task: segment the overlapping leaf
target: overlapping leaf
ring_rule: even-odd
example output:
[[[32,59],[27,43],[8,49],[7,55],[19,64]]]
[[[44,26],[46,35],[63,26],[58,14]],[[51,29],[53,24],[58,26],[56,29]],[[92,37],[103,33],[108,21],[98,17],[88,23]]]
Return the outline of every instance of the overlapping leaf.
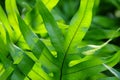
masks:
[[[17,1],[20,5],[24,5],[25,8],[28,9],[28,12],[24,13],[19,14],[16,3],[16,0],[6,0],[6,9],[8,18],[7,18],[5,13],[1,6],[0,7],[0,14],[4,16],[0,16],[0,29],[1,27],[0,34],[0,58],[1,62],[0,69],[1,70],[0,75],[0,80],[5,80],[9,79],[14,80],[89,80],[87,79],[94,80],[98,79],[102,80],[117,79],[114,77],[108,77],[102,73],[101,72],[106,70],[106,69],[102,64],[104,63],[112,67],[118,63],[119,63],[120,59],[119,57],[120,53],[118,46],[113,45],[108,43],[113,40],[111,39],[109,40],[102,45],[98,46],[94,46],[94,48],[92,44],[92,49],[80,50],[84,48],[77,48],[81,45],[79,43],[82,41],[90,26],[92,19],[93,8],[95,0],[81,0],[79,9],[72,19],[69,26],[63,24],[65,23],[58,22],[60,23],[58,23],[50,12],[53,8],[58,2],[58,0],[37,0],[31,4],[31,2],[27,3],[27,1]],[[106,46],[110,46],[108,45],[114,46],[112,47],[116,49],[111,50],[107,50],[107,52],[113,53],[112,54],[106,53],[107,57],[103,55],[106,52],[98,53],[94,53],[97,51]],[[111,72],[118,76],[119,72],[118,72],[112,68],[107,67]],[[48,34],[47,38],[41,39],[41,33],[43,33],[38,31],[42,31],[42,29],[46,36],[48,32]],[[117,36],[112,37],[113,38],[120,36],[118,31]],[[14,44],[14,43],[13,39],[18,42]],[[111,37],[109,33],[110,32],[104,34],[108,34],[110,38]],[[34,32],[40,33],[40,35],[38,35]],[[14,38],[13,33],[14,35],[14,33],[17,33]],[[109,24],[113,24],[116,22],[112,21],[113,22]],[[107,48],[108,49],[112,49],[112,48],[108,47]],[[102,24],[106,27],[105,23]],[[99,38],[103,39],[105,38],[101,37]],[[114,31],[110,31],[111,32],[115,32],[116,30]],[[100,74],[100,77],[97,76]],[[84,52],[84,54],[81,53]],[[10,5],[12,6],[7,6]],[[88,54],[90,55],[85,55]]]
[[[17,41],[21,34],[18,26],[18,22],[16,13],[19,13],[16,5],[16,0],[5,0],[5,5],[6,3],[5,7],[6,6],[6,11],[8,16],[8,19],[10,23],[10,27],[11,25],[14,32],[14,34],[17,34],[13,36],[17,39],[14,41]],[[11,6],[8,6],[6,5],[10,5]]]

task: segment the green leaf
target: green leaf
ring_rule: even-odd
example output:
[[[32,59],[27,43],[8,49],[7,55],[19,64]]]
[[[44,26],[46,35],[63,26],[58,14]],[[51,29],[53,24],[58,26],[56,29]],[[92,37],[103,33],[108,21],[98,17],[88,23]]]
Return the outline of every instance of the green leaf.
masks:
[[[14,69],[10,66],[10,67],[7,68],[4,73],[0,76],[0,80],[7,80],[7,79],[12,73]]]
[[[21,71],[20,72],[18,68],[16,68],[16,69],[13,73],[11,77],[11,80],[24,80],[25,76],[25,75],[22,74]]]
[[[54,8],[58,2],[60,0],[42,0],[43,4],[44,3],[48,10],[52,10],[52,8]]]
[[[13,65],[14,64],[17,64],[22,60],[23,56],[23,51],[18,47],[11,42],[8,32],[6,31],[7,45],[10,53],[14,61]]]
[[[10,60],[6,58],[6,56],[1,53],[3,52],[0,52],[0,59],[5,69],[9,67],[11,65],[11,61]]]
[[[6,34],[2,23],[0,21],[0,35],[1,39],[5,42],[3,43],[6,43]]]
[[[10,55],[14,61],[12,64],[12,62],[11,60],[6,58],[7,57],[2,54],[0,54],[0,58],[5,68],[5,72],[3,73],[2,74],[0,78],[1,80],[5,80],[11,75],[12,75],[11,78],[14,79],[19,78],[20,80],[22,78],[23,79],[27,76],[24,76],[28,74],[28,73],[32,68],[34,64],[34,62],[27,56],[26,55],[21,49],[13,44],[10,39],[7,31],[6,30],[7,43],[8,47],[7,45],[9,51],[11,55]],[[17,64],[19,66],[15,67],[13,64]],[[22,67],[26,67],[24,66],[29,65],[29,67],[25,68]],[[17,68],[17,73],[16,74],[16,70]],[[22,71],[18,71],[19,69]],[[20,73],[23,72],[22,74]],[[12,73],[13,71],[13,75]],[[13,77],[14,75],[14,78]],[[24,77],[21,77],[22,76]]]
[[[118,50],[115,54],[110,57],[107,58],[103,58],[103,59],[105,63],[106,64],[110,66],[114,66],[115,65],[120,61],[120,56],[119,58],[120,52],[120,50]]]
[[[19,26],[22,34],[23,34],[24,37],[29,46],[33,52],[35,56],[39,59],[41,55],[42,51],[43,53],[43,55],[51,61],[56,61],[56,60],[52,55],[48,49],[44,44],[37,36],[37,35],[33,33],[30,29],[21,18],[18,14],[18,16]]]
[[[7,59],[5,55],[3,55],[0,51],[0,59],[3,65],[5,70],[0,76],[0,80],[5,80],[11,75],[14,70],[14,69],[11,63],[13,62],[11,61],[8,59]]]
[[[71,50],[72,52],[75,48],[81,41],[85,35],[90,26],[92,18],[92,9],[94,4],[94,0],[81,0],[81,4],[80,7],[78,11],[74,16],[71,21],[70,26],[68,32],[67,36],[66,34],[66,39],[64,43],[65,43],[65,50],[67,53],[71,53]]]
[[[102,63],[103,62],[95,57],[91,57],[90,60],[88,56],[88,60],[87,60],[80,62],[77,64],[73,66],[69,66],[63,69],[66,69],[62,71],[64,71],[63,74],[68,74],[78,72],[88,68],[92,66],[94,66],[98,65]],[[81,58],[81,60],[82,60],[82,59]],[[93,59],[95,60],[92,60]],[[97,62],[97,63],[96,64],[96,62]],[[67,70],[67,71],[66,72],[66,70]]]
[[[53,17],[45,6],[42,2],[41,0],[37,0],[37,6],[35,7],[38,7],[39,12],[41,15],[44,23],[47,30],[52,43],[54,47],[58,53],[58,57],[59,59],[63,57],[60,55],[65,55],[63,53],[64,51],[62,46],[63,46],[64,39],[63,35],[56,22]]]
[[[5,0],[5,2],[6,6],[5,4],[7,15],[8,15],[8,19],[10,23],[11,27],[12,26],[15,33],[13,33],[17,35],[13,36],[16,38],[16,42],[18,40],[21,34],[19,28],[18,23],[17,14],[19,13],[16,5],[16,0]],[[9,5],[11,6],[8,6]]]
[[[4,24],[4,28],[5,26],[11,38],[13,39],[13,32],[8,20],[6,15],[4,11],[1,6],[0,4],[0,15],[3,15],[1,16],[0,17],[0,25],[2,25],[3,26]]]
[[[21,70],[22,73],[24,73],[24,75],[27,75],[30,71],[31,70],[34,64],[34,61],[26,55],[24,55],[23,59],[21,60],[21,62],[17,65],[18,67]],[[28,65],[28,66],[27,65]],[[27,66],[27,67],[26,67]]]
[[[74,12],[77,11],[73,9],[76,7],[73,7],[77,0],[75,1],[71,0],[61,1],[58,3],[59,0],[17,0],[19,5],[20,6],[16,5],[16,0],[6,0],[5,4],[7,15],[0,5],[0,64],[0,80],[57,80],[111,80],[118,80],[114,77],[110,77],[103,72],[108,68],[113,74],[119,78],[119,72],[112,68],[108,67],[109,66],[113,67],[120,62],[120,49],[119,45],[115,39],[119,40],[119,32],[120,28],[116,31],[118,23],[117,19],[108,18],[96,16],[93,21],[92,25],[91,25],[92,15],[96,12],[94,9],[94,5],[98,6],[99,0],[80,0],[80,6],[76,14],[73,16]],[[66,18],[73,15],[70,25],[65,24],[63,20],[57,16],[62,13],[55,13],[50,10],[56,11],[58,9],[53,9],[57,3],[64,8],[59,8],[63,14],[67,12]],[[112,36],[111,34],[115,32],[118,32]],[[97,39],[93,34],[98,35]],[[92,27],[88,33],[90,25]],[[107,68],[102,63],[108,65]],[[110,39],[105,42],[104,39]],[[92,34],[92,38],[88,36]],[[68,3],[70,7],[65,4]],[[17,6],[20,11],[18,12]],[[91,42],[90,39],[94,39]],[[102,33],[105,34],[106,35],[102,35]],[[85,36],[86,34],[87,32],[87,36]],[[19,12],[21,15],[20,17]],[[64,3],[61,2],[66,2]]]
[[[94,48],[83,52],[84,55],[90,55],[94,54],[94,53],[107,45],[112,39],[109,39],[109,40],[102,44],[102,45],[98,46],[90,45],[90,46]]]
[[[114,75],[119,79],[120,79],[120,72],[119,72],[115,69],[106,65],[107,64],[103,64],[104,66],[105,67]]]
[[[43,22],[43,21],[38,11],[39,10],[37,10],[34,8],[32,8],[32,10],[31,8],[29,12],[28,10],[26,14],[22,14],[26,16],[25,17],[24,19],[27,24],[30,24],[34,31],[38,33],[41,31],[41,26]],[[49,11],[51,11],[53,7],[57,4],[59,0],[42,0],[42,1],[45,5]],[[24,2],[26,5],[27,6],[29,2],[19,1],[22,2],[21,4]],[[33,2],[32,0],[31,2]]]
[[[35,63],[35,62],[24,53],[23,52],[23,57],[21,61],[16,65],[14,65],[14,71],[12,75],[11,74],[11,79],[14,80],[21,80],[25,79],[29,80],[27,77],[27,76],[32,69]],[[27,67],[26,68],[26,66],[27,66]]]
[[[42,80],[51,80],[49,75],[45,73],[43,69],[41,67],[40,63],[36,63],[31,71],[28,75],[31,79]],[[42,74],[41,75],[41,73],[42,73]]]
[[[39,61],[42,65],[42,67],[41,67],[44,71],[45,72],[48,74],[52,72],[54,73],[58,73],[59,72],[58,68],[60,64],[59,65],[59,61],[57,61],[55,57],[52,55],[48,49],[44,44],[37,36],[37,35],[32,32],[31,30],[25,23],[18,14],[18,19],[21,32],[22,33],[24,38],[29,46],[31,50],[38,60],[36,61]],[[26,74],[29,70],[26,72],[27,69],[25,69],[23,64],[25,63],[21,62],[20,66],[20,70],[21,70]]]
[[[73,49],[74,51],[77,49],[75,49],[78,44],[83,38],[87,31],[90,25],[92,17],[92,9],[94,4],[94,0],[81,0],[80,8],[79,9],[75,16],[73,18],[70,24],[69,31],[68,29],[68,34],[66,35],[66,39],[64,43],[65,53],[65,55],[62,63],[61,72],[61,77],[60,75],[61,80],[62,80],[62,77],[64,73],[65,69],[68,69],[63,67],[67,66],[66,65],[67,58],[66,60],[66,58],[70,52],[71,54]],[[76,76],[75,78],[79,77],[80,76]],[[64,79],[66,79],[65,76]]]
[[[16,46],[11,44],[10,47],[10,52],[13,58],[14,62],[13,64],[17,64],[22,60],[23,56],[23,51],[22,51]]]
[[[4,54],[6,57],[8,54],[8,52],[6,44],[6,34],[4,28],[2,24],[0,24],[0,52],[3,52],[0,54]]]
[[[97,73],[100,71],[101,71],[101,67],[100,66],[102,62],[101,60],[94,57],[92,57],[92,58],[82,62],[80,62],[77,64],[71,67],[64,67],[63,72],[63,80],[67,80],[65,79],[72,80],[84,80],[84,79]],[[87,70],[89,74],[89,72],[92,73],[88,75],[86,72]],[[72,76],[76,76],[74,77],[72,79]],[[95,69],[97,70],[92,70]],[[79,77],[78,75],[79,73]]]

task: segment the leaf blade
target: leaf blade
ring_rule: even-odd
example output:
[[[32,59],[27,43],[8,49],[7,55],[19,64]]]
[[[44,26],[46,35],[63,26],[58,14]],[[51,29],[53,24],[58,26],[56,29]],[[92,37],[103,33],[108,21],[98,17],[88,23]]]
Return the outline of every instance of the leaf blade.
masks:
[[[65,44],[65,49],[68,53],[72,51],[72,48],[74,49],[74,47],[76,47],[81,41],[85,35],[87,31],[90,26],[90,25],[92,18],[92,10],[94,3],[95,0],[81,0],[81,4],[79,9],[75,16],[72,18],[71,22],[69,28],[70,26],[68,33],[66,37]],[[69,51],[70,49],[71,51]]]
[[[50,12],[48,10],[42,2],[41,0],[36,0],[38,1],[38,5],[37,5],[39,9],[39,13],[40,13],[43,19],[43,21],[47,30],[50,37],[51,41],[57,52],[62,54],[63,56],[63,51],[64,51],[62,47],[63,46],[64,38],[61,31],[58,27],[58,26]],[[58,55],[59,57],[59,54]],[[61,57],[62,59],[62,56]]]

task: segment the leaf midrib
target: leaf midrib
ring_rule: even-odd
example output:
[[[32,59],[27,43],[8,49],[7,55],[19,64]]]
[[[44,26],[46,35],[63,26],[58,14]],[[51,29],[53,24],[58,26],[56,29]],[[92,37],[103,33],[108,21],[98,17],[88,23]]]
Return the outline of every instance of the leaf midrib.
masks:
[[[79,24],[79,25],[76,30],[71,40],[69,45],[68,46],[68,47],[65,52],[65,53],[62,64],[60,71],[61,70],[60,76],[60,80],[62,80],[62,74],[63,70],[62,72],[63,68],[67,54],[71,45],[73,40],[74,40],[75,35],[76,37],[76,33],[77,33],[80,26],[81,25],[84,18],[85,17],[86,9],[88,5],[89,0],[88,0],[85,8],[84,14]]]

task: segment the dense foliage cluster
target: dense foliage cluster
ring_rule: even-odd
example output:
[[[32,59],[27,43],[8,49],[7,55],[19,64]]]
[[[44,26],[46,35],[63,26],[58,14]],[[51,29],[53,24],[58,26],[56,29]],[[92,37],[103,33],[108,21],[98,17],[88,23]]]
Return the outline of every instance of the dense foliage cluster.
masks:
[[[120,42],[119,44],[120,36],[120,0],[0,0],[0,80],[120,80]]]

